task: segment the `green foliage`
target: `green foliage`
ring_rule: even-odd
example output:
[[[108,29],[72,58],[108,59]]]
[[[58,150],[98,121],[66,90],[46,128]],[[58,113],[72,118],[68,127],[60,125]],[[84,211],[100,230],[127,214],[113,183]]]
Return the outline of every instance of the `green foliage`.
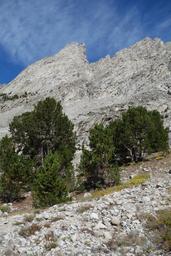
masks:
[[[19,97],[19,96],[15,94],[16,95],[10,95],[3,93],[1,93],[0,96],[1,97],[3,101],[14,100],[18,99]]]
[[[33,186],[33,202],[35,207],[44,207],[51,206],[58,203],[64,202],[69,199],[68,198],[68,193],[71,183],[70,185],[72,178],[72,172],[71,165],[66,166],[63,157],[57,153],[51,153],[44,159],[44,163],[43,165],[38,171],[35,178]]]
[[[11,210],[9,205],[7,204],[2,204],[4,205],[0,205],[0,211],[4,213],[6,213],[4,212],[10,213]]]
[[[21,196],[22,191],[27,189],[31,182],[31,178],[33,173],[32,170],[33,170],[31,161],[25,157],[21,155],[19,155],[15,152],[15,148],[11,138],[9,138],[6,136],[1,140],[0,145],[0,168],[1,172],[0,181],[0,199],[5,202],[11,202],[11,201],[19,199]]]
[[[99,165],[104,165],[111,161],[113,154],[113,144],[111,138],[112,140],[112,134],[110,130],[101,124],[98,125],[94,125],[96,126],[94,128],[90,130],[90,134],[89,138],[90,142],[90,147],[96,156],[96,160],[98,161]]]
[[[113,121],[109,126],[113,133],[113,141],[115,148],[115,156],[119,159],[121,163],[129,161],[139,161],[143,159],[145,154],[148,154],[154,152],[166,150],[168,149],[168,130],[163,127],[163,121],[158,111],[147,111],[144,107],[135,107],[129,108],[127,112],[123,113],[121,120]]]
[[[80,181],[82,189],[86,188],[87,189],[95,188],[108,185],[119,184],[119,171],[118,167],[114,165],[113,160],[114,149],[112,139],[112,135],[111,130],[105,127],[101,124],[98,125],[94,125],[96,126],[92,129],[91,129],[89,138],[90,142],[90,146],[91,150],[83,149],[83,151],[79,168],[80,170]]]
[[[151,129],[148,134],[148,138],[151,146],[151,152],[163,151],[167,151],[168,147],[169,149],[168,140],[168,129],[163,127],[163,121],[159,112],[155,110],[147,113],[149,114],[151,121]]]
[[[86,188],[87,189],[102,187],[119,183],[119,172],[116,163],[122,164],[126,162],[133,161],[137,162],[143,160],[146,154],[159,151],[164,151],[168,149],[168,130],[163,127],[163,121],[158,111],[148,111],[142,106],[129,108],[124,114],[123,112],[121,119],[115,120],[105,127],[101,124],[96,125],[90,131],[89,142],[90,150],[84,149],[84,147],[79,168],[80,172],[80,181],[82,189]]]
[[[0,169],[2,173],[0,179],[0,199],[6,202],[15,200],[21,197],[23,192],[29,189],[33,184],[33,196],[35,205],[44,206],[52,205],[55,203],[63,201],[66,199],[67,195],[73,184],[72,166],[71,162],[75,152],[75,134],[73,131],[73,125],[66,115],[62,111],[62,106],[52,98],[47,98],[37,104],[32,112],[27,112],[14,118],[10,125],[11,138],[7,137],[3,138],[0,144]]]
[[[72,161],[75,150],[75,135],[73,131],[73,125],[66,115],[62,111],[62,107],[60,103],[55,101],[55,99],[51,98],[47,98],[44,100],[39,102],[32,112],[25,113],[20,116],[15,117],[10,126],[10,131],[12,135],[13,140],[17,143],[18,149],[22,150],[23,154],[30,155],[30,157],[36,159],[39,164],[40,165],[45,157],[49,152],[54,152],[56,151],[61,152],[65,152],[66,161]]]

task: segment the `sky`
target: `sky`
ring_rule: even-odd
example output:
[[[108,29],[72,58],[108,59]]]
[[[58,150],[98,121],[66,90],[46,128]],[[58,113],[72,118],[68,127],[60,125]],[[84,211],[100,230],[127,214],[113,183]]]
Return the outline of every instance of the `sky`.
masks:
[[[7,83],[13,79],[24,69],[29,65],[42,58],[48,56],[55,54],[67,44],[74,42],[86,43],[88,60],[92,62],[107,55],[113,55],[116,51],[129,46],[146,37],[158,37],[165,41],[171,41],[171,0],[0,0],[0,84]]]

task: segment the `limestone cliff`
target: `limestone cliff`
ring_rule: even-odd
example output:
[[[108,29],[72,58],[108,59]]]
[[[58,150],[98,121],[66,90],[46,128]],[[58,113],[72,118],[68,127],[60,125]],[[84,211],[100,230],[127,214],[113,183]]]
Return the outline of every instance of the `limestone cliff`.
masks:
[[[65,112],[74,123],[78,136],[78,149],[83,141],[87,141],[87,136],[89,128],[96,122],[102,121],[106,122],[119,116],[122,111],[132,105],[141,105],[145,106],[149,109],[157,109],[163,114],[166,126],[171,127],[171,43],[165,43],[158,39],[153,39],[147,38],[132,46],[118,52],[112,57],[109,56],[94,63],[90,63],[87,61],[85,45],[76,43],[68,45],[56,55],[45,58],[31,65],[18,75],[16,79],[1,89],[0,104],[0,135],[1,137],[8,132],[8,126],[13,117],[26,111],[30,111],[36,102],[48,96],[54,97],[62,102]],[[4,101],[2,94],[7,94],[9,97]],[[17,94],[19,97],[12,97]]]

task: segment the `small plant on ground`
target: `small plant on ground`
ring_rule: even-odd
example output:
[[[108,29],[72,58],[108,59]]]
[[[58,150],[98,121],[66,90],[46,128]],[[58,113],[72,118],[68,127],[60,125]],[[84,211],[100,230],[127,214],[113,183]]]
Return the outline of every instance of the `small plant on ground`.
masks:
[[[86,211],[91,210],[89,209],[93,208],[93,206],[89,204],[85,204],[87,205],[83,205],[77,209],[77,212],[81,214],[85,212]]]
[[[161,210],[157,212],[155,216],[153,215],[149,215],[147,218],[147,227],[152,233],[151,237],[154,241],[156,243],[156,247],[160,249],[162,249],[168,252],[171,252],[171,208],[169,209]]]
[[[57,238],[55,236],[53,231],[51,231],[46,234],[45,235],[46,244],[45,245],[46,250],[49,251],[54,248],[56,248],[58,244],[57,243]]]
[[[25,225],[25,222],[23,221],[18,221],[13,224],[16,226]]]
[[[51,225],[50,222],[48,222],[43,225],[45,228],[50,228]]]
[[[121,251],[121,253],[123,249],[123,254],[124,252],[124,247],[133,247],[131,248],[138,246],[143,247],[147,242],[147,238],[143,236],[140,236],[136,233],[132,232],[128,233],[128,234],[117,237],[118,236],[114,233],[111,240],[109,240],[106,244],[106,245],[110,250],[115,251],[119,247]],[[138,253],[137,255],[139,255]]]
[[[64,220],[64,217],[62,216],[54,216],[49,220],[52,222],[56,222],[60,220]]]
[[[35,234],[36,232],[41,230],[41,226],[37,224],[34,224],[30,225],[31,226],[21,228],[20,232],[19,230],[19,235],[24,237],[25,238],[26,238]]]
[[[10,205],[7,205],[3,204],[5,205],[0,205],[0,211],[4,213],[5,212],[9,213],[11,210],[9,206]]]
[[[24,221],[27,222],[32,222],[34,219],[35,215],[33,214],[28,214],[30,215],[26,215],[24,218]]]

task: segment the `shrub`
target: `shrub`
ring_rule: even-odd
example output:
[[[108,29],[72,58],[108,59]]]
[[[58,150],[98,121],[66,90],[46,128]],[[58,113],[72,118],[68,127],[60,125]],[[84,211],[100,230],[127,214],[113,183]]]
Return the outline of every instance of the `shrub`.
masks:
[[[34,214],[28,214],[30,215],[26,215],[24,218],[24,222],[32,222],[34,220],[35,216]]]
[[[26,238],[35,234],[36,232],[41,230],[41,226],[37,224],[34,223],[29,226],[27,227],[22,227],[20,231],[19,230],[19,235],[24,237],[25,238]]]
[[[19,96],[15,94],[14,95],[10,95],[3,93],[1,93],[0,96],[1,97],[3,101],[14,100],[19,99]]]
[[[0,211],[4,213],[7,212],[8,214],[11,210],[10,206],[6,204],[4,205],[0,205]]]
[[[70,183],[72,179],[72,170],[71,165],[65,165],[65,163],[62,157],[57,153],[51,153],[45,158],[43,166],[39,169],[36,175],[33,185],[32,193],[33,197],[33,203],[35,207],[44,207],[51,206],[58,203],[64,202],[69,199],[68,198],[68,192],[71,184]]]
[[[77,213],[81,214],[91,209],[92,208],[94,207],[90,204],[86,204],[84,205],[83,205],[79,208],[77,209]]]
[[[147,219],[147,226],[153,233],[153,237],[154,241],[159,248],[171,252],[171,209],[165,209],[157,212],[156,216],[150,215]]]
[[[46,245],[45,243],[45,246],[46,250],[49,251],[52,249],[57,247],[58,243],[57,238],[56,239],[55,235],[53,231],[51,231],[45,234]]]

